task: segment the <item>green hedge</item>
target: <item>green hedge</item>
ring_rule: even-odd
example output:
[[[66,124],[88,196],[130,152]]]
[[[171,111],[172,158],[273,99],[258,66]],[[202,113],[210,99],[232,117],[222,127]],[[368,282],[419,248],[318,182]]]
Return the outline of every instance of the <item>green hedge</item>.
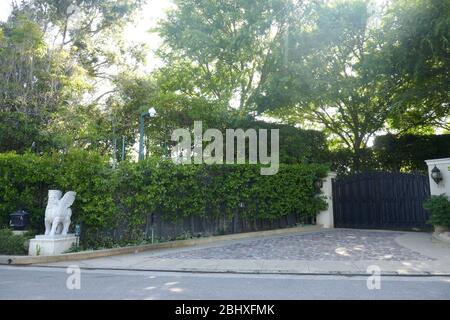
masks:
[[[73,190],[77,191],[77,200],[74,206],[75,218],[92,226],[102,226],[112,221],[115,212],[111,194],[113,190],[110,185],[112,173],[108,168],[106,159],[94,153],[76,150],[66,154],[47,155],[43,156],[31,154],[18,155],[14,153],[8,153],[0,154],[0,225],[7,226],[9,219],[9,214],[19,209],[23,209],[31,213],[31,227],[36,231],[42,231],[48,192],[50,189]]]
[[[111,169],[108,160],[95,153],[79,150],[73,150],[68,153],[40,156],[33,154],[18,155],[13,153],[0,154],[0,225],[7,226],[9,214],[19,209],[23,209],[31,213],[31,226],[37,233],[42,231],[48,189],[73,190],[77,192],[77,199],[73,207],[73,221],[83,224],[84,233],[94,237],[97,232],[126,226],[127,237],[131,239],[138,238],[149,213],[161,213],[164,219],[175,221],[192,216],[233,215],[241,202],[245,203],[244,215],[249,219],[258,218],[276,219],[294,213],[304,217],[313,216],[319,211],[326,208],[326,204],[314,189],[314,181],[319,177],[326,177],[328,167],[321,165],[307,164],[281,165],[279,173],[273,176],[260,176],[260,167],[251,165],[189,166],[178,166],[169,161],[148,160],[138,163],[122,162],[115,171]]]
[[[409,135],[397,136],[389,134],[387,135],[376,137],[373,149],[375,156],[379,163],[381,169],[393,171],[418,171],[427,172],[427,166],[424,160],[446,158],[450,153],[450,134],[436,135]]]

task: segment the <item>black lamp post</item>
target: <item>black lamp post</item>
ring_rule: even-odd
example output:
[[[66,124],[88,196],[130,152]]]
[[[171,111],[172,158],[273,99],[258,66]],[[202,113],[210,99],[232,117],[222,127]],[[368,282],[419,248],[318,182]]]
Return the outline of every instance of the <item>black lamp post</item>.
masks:
[[[436,184],[439,184],[443,179],[441,171],[436,166],[432,169],[431,174],[431,178],[434,180]]]

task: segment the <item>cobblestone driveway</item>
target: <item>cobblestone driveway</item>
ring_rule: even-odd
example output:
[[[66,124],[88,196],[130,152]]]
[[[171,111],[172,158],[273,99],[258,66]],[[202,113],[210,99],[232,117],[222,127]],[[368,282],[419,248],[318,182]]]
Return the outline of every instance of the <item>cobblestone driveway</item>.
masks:
[[[199,249],[194,249],[173,253],[158,255],[158,258],[175,259],[241,259],[264,260],[287,260],[344,261],[367,260],[401,261],[405,260],[432,261],[432,259],[402,246],[394,240],[403,233],[398,232],[386,232],[355,230],[338,230],[272,237],[250,240],[244,240],[229,244]]]

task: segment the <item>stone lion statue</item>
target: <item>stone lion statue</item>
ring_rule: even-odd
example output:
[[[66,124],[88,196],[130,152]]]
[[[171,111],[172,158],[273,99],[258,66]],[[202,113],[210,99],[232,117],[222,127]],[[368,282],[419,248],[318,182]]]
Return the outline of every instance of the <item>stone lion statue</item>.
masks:
[[[72,206],[74,202],[76,197],[76,193],[71,191],[66,193],[63,198],[63,193],[58,190],[49,190],[48,204],[45,213],[45,226],[46,228],[45,235],[49,236],[62,235],[67,235],[68,233],[71,221],[72,211],[70,207]]]

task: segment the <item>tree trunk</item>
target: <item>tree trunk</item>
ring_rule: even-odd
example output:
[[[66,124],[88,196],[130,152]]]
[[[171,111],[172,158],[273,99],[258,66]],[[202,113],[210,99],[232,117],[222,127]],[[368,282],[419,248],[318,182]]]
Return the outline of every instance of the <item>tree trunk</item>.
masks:
[[[353,169],[355,173],[360,173],[362,169],[362,150],[360,146],[354,146],[353,166]]]

